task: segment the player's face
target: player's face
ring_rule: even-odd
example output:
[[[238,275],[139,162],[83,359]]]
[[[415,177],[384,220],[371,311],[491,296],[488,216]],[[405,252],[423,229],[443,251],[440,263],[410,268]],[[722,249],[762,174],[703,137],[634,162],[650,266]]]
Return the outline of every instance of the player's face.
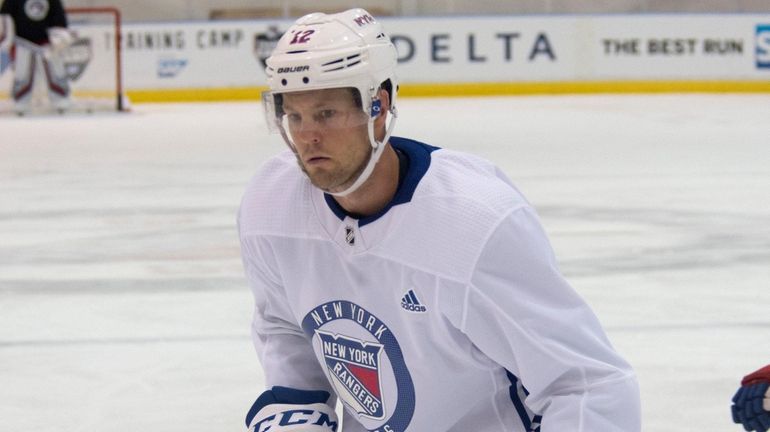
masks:
[[[354,182],[366,165],[372,150],[368,137],[366,116],[356,104],[350,89],[326,89],[304,92],[287,93],[283,95],[283,125],[293,142],[299,165],[316,187],[332,192],[342,191]]]

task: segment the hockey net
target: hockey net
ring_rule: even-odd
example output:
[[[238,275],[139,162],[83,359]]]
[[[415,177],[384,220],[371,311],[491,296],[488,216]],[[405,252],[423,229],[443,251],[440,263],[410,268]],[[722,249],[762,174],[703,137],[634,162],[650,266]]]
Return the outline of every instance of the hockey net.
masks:
[[[120,10],[112,7],[91,7],[87,8],[66,8],[69,27],[76,34],[73,43],[62,52],[64,63],[70,85],[72,102],[70,111],[81,112],[104,111],[124,111],[128,109],[128,101],[124,94],[122,69],[121,22]],[[0,78],[0,112],[8,112],[12,110],[13,104],[10,95],[13,77],[13,70],[7,70]],[[48,111],[47,91],[43,76],[38,76],[34,87],[31,106],[33,111]]]

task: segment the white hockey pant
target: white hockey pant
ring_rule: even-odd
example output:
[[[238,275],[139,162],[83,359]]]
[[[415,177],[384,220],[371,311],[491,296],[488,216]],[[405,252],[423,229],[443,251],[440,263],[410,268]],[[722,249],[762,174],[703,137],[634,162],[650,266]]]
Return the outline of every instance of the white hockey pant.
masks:
[[[17,38],[15,47],[14,76],[12,91],[13,98],[17,108],[21,110],[29,107],[35,85],[46,85],[49,100],[55,108],[66,108],[69,102],[70,89],[62,58],[46,47],[42,47],[27,41]]]

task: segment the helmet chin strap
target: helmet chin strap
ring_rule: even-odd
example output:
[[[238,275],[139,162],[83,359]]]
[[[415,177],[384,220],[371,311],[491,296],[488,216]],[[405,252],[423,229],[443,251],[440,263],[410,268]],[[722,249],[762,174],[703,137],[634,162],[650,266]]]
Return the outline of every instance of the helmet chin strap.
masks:
[[[374,117],[370,117],[368,124],[368,132],[370,143],[373,149],[370,155],[369,161],[364,169],[353,183],[349,187],[342,191],[338,192],[324,191],[334,197],[343,197],[347,196],[355,191],[368,180],[381,156],[392,133],[397,117],[397,111],[395,106],[391,106],[390,112],[392,116],[385,134],[382,141],[377,141],[374,136]]]

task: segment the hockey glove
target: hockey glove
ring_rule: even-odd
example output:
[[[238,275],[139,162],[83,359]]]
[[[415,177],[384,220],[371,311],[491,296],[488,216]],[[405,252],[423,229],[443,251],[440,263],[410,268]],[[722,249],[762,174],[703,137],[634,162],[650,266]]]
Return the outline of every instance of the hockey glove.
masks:
[[[733,421],[742,425],[746,431],[763,432],[770,430],[770,364],[744,377],[741,382],[741,386],[733,398],[732,413]]]
[[[331,394],[325,391],[312,391],[300,390],[284,387],[276,386],[269,390],[263,392],[255,402],[246,416],[246,423],[249,432],[316,432],[336,432],[338,428],[338,420],[333,408],[326,404]]]
[[[60,27],[52,27],[48,29],[49,40],[51,48],[54,53],[59,53],[63,51],[72,44],[75,39],[73,32],[66,28]]]

